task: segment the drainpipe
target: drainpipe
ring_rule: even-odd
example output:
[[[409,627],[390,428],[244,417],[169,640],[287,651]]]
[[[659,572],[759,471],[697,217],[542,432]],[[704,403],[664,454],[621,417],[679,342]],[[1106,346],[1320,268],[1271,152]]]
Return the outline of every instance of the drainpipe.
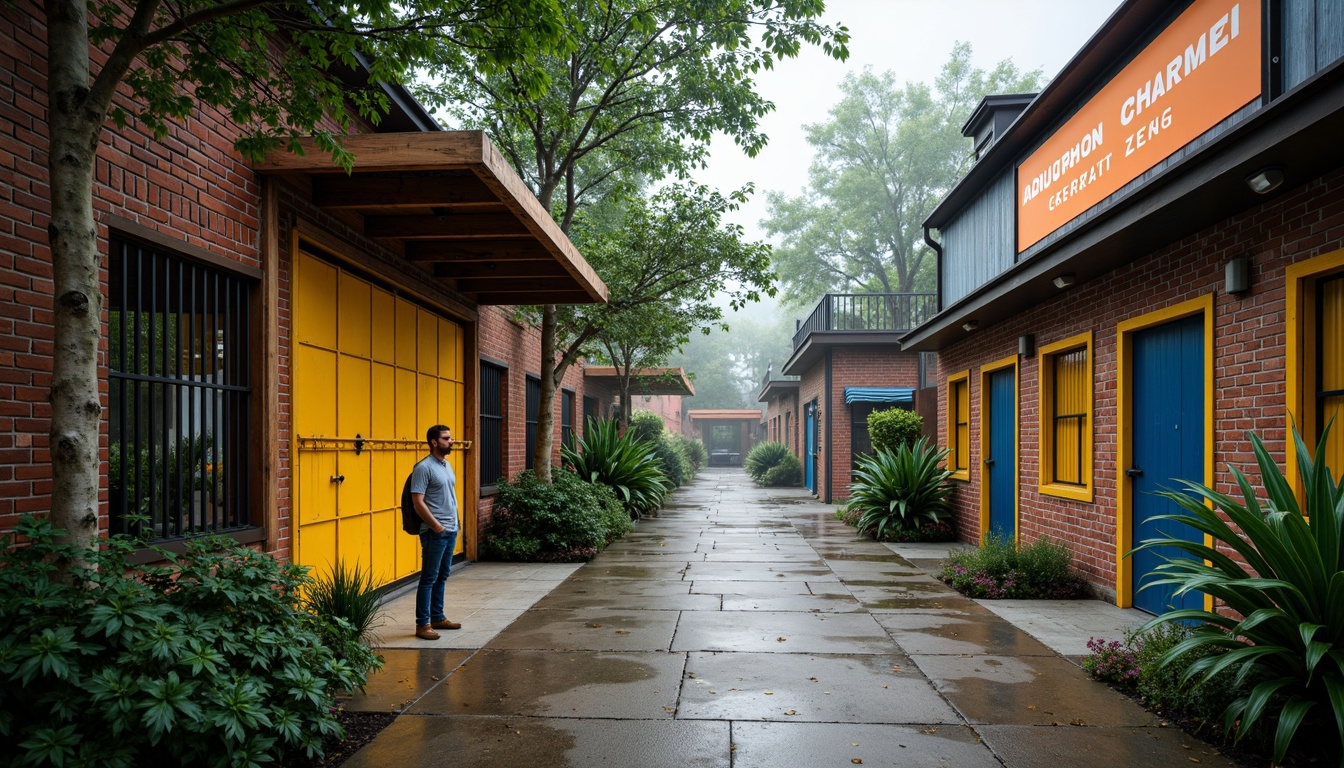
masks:
[[[923,237],[924,241],[936,253],[936,284],[935,288],[936,306],[936,311],[941,312],[943,308],[943,304],[941,288],[943,283],[943,248],[937,241],[933,240],[930,233],[932,228],[926,224],[923,227]]]
[[[832,458],[835,441],[832,432],[832,419],[834,409],[832,399],[833,384],[832,377],[832,361],[833,349],[828,346],[826,356],[825,381],[825,397],[826,409],[824,414],[826,442],[825,446],[826,492],[824,502],[830,504],[833,498],[833,489]]]

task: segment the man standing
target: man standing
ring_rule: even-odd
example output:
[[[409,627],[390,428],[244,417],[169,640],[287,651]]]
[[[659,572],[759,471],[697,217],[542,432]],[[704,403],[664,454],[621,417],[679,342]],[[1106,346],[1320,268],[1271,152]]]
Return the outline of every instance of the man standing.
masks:
[[[426,435],[430,454],[415,465],[410,481],[410,488],[413,506],[421,521],[422,568],[419,580],[416,601],[416,636],[430,641],[440,637],[436,629],[457,630],[461,625],[446,618],[444,610],[445,584],[449,576],[458,528],[458,518],[454,473],[447,459],[453,440],[448,426],[436,425],[428,429]]]

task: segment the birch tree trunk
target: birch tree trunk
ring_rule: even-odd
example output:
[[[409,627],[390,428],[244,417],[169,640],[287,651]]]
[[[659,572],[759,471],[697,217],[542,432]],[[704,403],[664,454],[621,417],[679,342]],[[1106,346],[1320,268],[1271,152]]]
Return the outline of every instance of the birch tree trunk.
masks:
[[[85,2],[47,0],[49,132],[48,164],[52,215],[48,230],[53,270],[54,345],[52,359],[50,450],[53,486],[49,520],[74,545],[92,549],[98,537],[99,488],[100,480],[99,440],[102,409],[99,390],[98,353],[101,330],[102,302],[99,275],[100,264],[92,202],[94,161],[106,109],[90,102],[88,11]]]

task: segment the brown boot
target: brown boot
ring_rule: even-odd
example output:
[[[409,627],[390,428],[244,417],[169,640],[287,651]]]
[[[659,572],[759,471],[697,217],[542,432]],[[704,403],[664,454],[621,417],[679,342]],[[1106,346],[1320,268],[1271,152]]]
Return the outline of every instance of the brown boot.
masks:
[[[427,640],[436,640],[440,638],[440,635],[435,631],[431,625],[425,625],[421,626],[417,626],[415,635],[419,638]]]
[[[456,630],[461,628],[461,624],[447,619],[446,618],[442,620],[433,622],[431,625],[432,629]]]

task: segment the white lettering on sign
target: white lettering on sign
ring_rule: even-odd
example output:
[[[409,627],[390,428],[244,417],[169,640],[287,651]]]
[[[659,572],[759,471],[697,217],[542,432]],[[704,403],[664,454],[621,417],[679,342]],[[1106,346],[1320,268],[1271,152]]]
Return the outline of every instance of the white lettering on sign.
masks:
[[[1236,4],[1225,14],[1212,24],[1208,32],[1201,34],[1196,41],[1186,46],[1183,56],[1179,54],[1169,61],[1164,71],[1160,70],[1131,96],[1124,101],[1120,110],[1121,125],[1127,125],[1147,109],[1154,106],[1159,100],[1210,58],[1215,55],[1240,34],[1240,4]]]

